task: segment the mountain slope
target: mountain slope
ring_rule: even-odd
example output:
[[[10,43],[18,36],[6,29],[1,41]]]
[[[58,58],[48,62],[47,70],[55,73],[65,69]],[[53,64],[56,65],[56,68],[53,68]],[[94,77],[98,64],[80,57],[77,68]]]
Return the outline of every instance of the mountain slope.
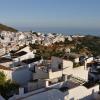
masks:
[[[0,25],[0,31],[6,31],[17,32],[17,30],[11,27],[1,24]]]

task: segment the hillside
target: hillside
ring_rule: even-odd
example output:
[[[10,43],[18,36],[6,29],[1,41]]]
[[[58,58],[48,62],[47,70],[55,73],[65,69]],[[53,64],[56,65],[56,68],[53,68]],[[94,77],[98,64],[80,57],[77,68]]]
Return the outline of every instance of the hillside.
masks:
[[[0,31],[6,31],[17,32],[17,30],[11,27],[1,24],[0,25]]]
[[[43,59],[48,59],[52,56],[57,56],[61,57],[66,53],[65,49],[68,48],[70,48],[72,53],[81,54],[87,55],[91,56],[89,55],[99,56],[100,54],[100,37],[94,36],[87,36],[89,35],[86,36],[82,38],[73,38],[73,41],[68,41],[68,39],[64,39],[66,40],[63,42],[56,43],[52,45],[47,47],[48,46],[45,46],[37,44],[30,44],[30,49],[37,49],[37,55],[41,55],[39,56],[43,57]]]
[[[75,53],[79,53],[82,54],[80,53],[91,54],[89,55],[93,54],[95,56],[99,56],[100,54],[100,37],[94,36],[90,36],[88,35],[83,38],[79,38],[73,40],[75,41],[73,43],[75,47],[72,51],[77,52]]]

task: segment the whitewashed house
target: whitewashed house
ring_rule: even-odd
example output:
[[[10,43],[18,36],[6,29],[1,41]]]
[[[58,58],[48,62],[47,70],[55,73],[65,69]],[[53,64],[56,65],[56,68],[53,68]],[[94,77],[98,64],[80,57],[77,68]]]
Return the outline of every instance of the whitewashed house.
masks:
[[[48,89],[50,90],[46,89],[41,89],[27,93],[24,93],[23,89],[19,89],[19,95],[15,95],[12,97],[8,99],[11,100],[100,100],[100,94],[98,93],[99,91],[99,86],[97,85],[90,88],[86,88],[85,86],[78,86],[74,88],[70,89],[67,90],[62,92],[61,90],[57,89]]]

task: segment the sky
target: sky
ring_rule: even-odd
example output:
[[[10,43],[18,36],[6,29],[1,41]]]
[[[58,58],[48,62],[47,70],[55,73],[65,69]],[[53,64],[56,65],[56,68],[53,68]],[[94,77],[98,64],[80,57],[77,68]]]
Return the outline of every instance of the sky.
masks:
[[[99,34],[100,32],[100,0],[0,0],[0,23],[4,24],[17,28],[18,30],[27,31],[33,30],[33,31],[52,32],[72,33],[77,33],[75,32],[84,33]]]

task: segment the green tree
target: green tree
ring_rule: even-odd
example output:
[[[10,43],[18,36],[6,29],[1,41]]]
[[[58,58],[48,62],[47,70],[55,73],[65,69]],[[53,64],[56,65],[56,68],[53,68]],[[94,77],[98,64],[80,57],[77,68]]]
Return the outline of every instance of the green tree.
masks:
[[[6,80],[6,77],[4,73],[2,72],[0,72],[0,84],[4,84]]]
[[[2,72],[0,72],[0,93],[4,98],[8,100],[9,97],[18,92],[19,85],[14,82],[13,82],[10,80],[6,80],[6,77],[4,73]]]

